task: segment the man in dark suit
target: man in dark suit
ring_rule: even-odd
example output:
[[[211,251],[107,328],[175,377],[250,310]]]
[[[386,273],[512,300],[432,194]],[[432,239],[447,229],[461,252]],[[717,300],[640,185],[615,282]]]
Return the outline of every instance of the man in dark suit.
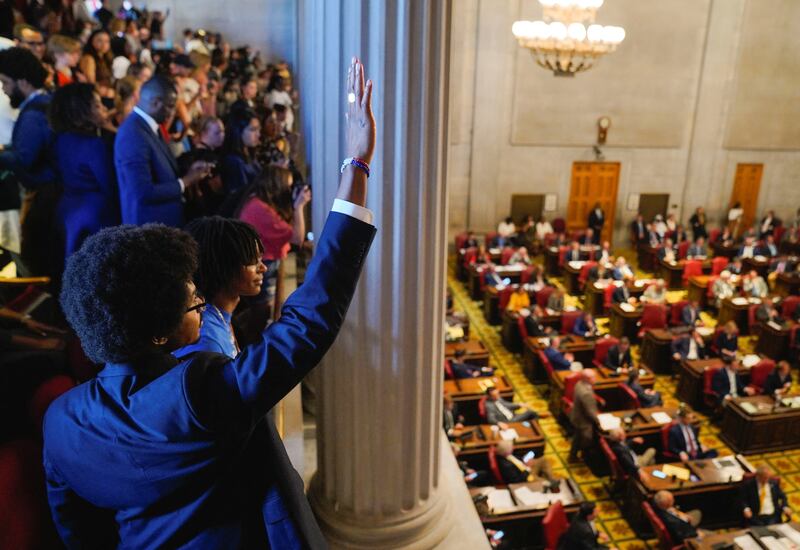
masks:
[[[577,240],[581,246],[590,246],[596,243],[596,235],[595,231],[591,228],[587,228],[584,234]]]
[[[781,225],[781,220],[775,217],[774,211],[770,210],[765,217],[761,220],[759,228],[759,238],[763,239],[774,234],[775,228]]]
[[[177,99],[176,83],[163,76],[155,76],[142,86],[139,101],[131,114],[122,124],[115,139],[114,156],[119,186],[122,222],[126,224],[141,225],[152,221],[175,227],[181,227],[184,222],[182,203],[184,191],[204,179],[209,173],[211,166],[203,160],[194,162],[183,177],[179,177],[177,163],[163,136],[159,125],[171,119],[175,111]]]
[[[702,337],[695,329],[691,333],[685,334],[674,339],[671,344],[671,350],[673,359],[677,361],[700,359],[706,359],[709,353],[706,347]]]
[[[89,238],[71,258],[64,275],[60,301],[66,317],[80,337],[82,348],[93,362],[106,364],[97,376],[65,393],[50,405],[43,424],[43,462],[52,517],[64,544],[71,548],[324,548],[326,543],[305,496],[302,478],[293,470],[278,433],[266,413],[316,366],[333,343],[342,326],[376,230],[366,207],[367,172],[351,164],[342,169],[341,184],[307,270],[305,282],[286,300],[281,317],[235,358],[203,351],[179,362],[171,352],[198,340],[203,306],[192,280],[197,264],[197,246],[187,233],[158,224],[109,228]],[[357,100],[348,106],[345,153],[370,162],[374,148],[375,128],[369,98],[362,85],[350,87]],[[350,74],[362,75],[361,64],[353,61]]]
[[[600,280],[604,280],[611,279],[612,275],[604,263],[598,263],[598,264],[590,268],[587,275],[587,282],[592,283]]]
[[[627,439],[625,431],[620,428],[616,428],[609,431],[608,437],[610,448],[617,458],[622,468],[629,476],[645,478],[647,475],[640,467],[650,465],[654,463],[656,455],[656,451],[653,447],[648,448],[641,454],[636,453],[626,440]],[[638,445],[642,445],[645,441],[640,437],[634,437],[631,441]]]
[[[658,249],[656,254],[658,259],[662,261],[668,262],[672,262],[677,259],[676,254],[676,249],[671,239],[668,236],[664,241],[663,245]]]
[[[642,215],[638,214],[634,220],[632,221],[630,226],[631,232],[633,238],[634,244],[644,241],[647,235],[647,231],[645,222]]]
[[[718,456],[717,450],[708,449],[699,442],[699,428],[696,428],[692,425],[695,420],[694,413],[681,409],[678,413],[678,421],[671,426],[668,435],[668,448],[670,452],[678,456],[683,463],[689,460],[712,458]]]
[[[717,395],[718,405],[721,405],[729,399],[746,395],[753,395],[753,389],[745,385],[737,371],[739,365],[739,361],[727,356],[722,358],[726,365],[713,374],[711,385],[712,389]]]
[[[506,400],[501,397],[498,389],[494,385],[486,390],[487,399],[485,403],[486,417],[487,423],[499,426],[504,429],[507,428],[507,422],[520,422],[538,419],[538,414],[519,403],[515,403]]]
[[[443,400],[443,428],[449,439],[453,440],[464,427],[463,423],[464,417],[459,414],[456,403],[455,403],[450,395],[445,394]]]
[[[609,540],[607,535],[595,527],[594,522],[597,517],[596,503],[592,502],[584,502],[580,504],[579,510],[566,531],[559,540],[557,550],[606,550],[610,547],[604,544]]]
[[[663,490],[657,492],[654,496],[654,511],[664,524],[671,537],[674,544],[681,544],[687,539],[694,538],[702,534],[702,530],[698,532],[697,528],[702,518],[702,513],[698,510],[691,510],[687,512],[683,512],[674,506],[674,497],[669,491]]]
[[[736,257],[725,267],[725,271],[727,271],[731,274],[740,275],[744,272],[744,267],[740,257]]]
[[[505,484],[526,482],[538,479],[545,479],[551,482],[555,480],[550,461],[545,457],[534,457],[526,461],[517,458],[513,453],[513,443],[509,440],[500,440],[495,447],[495,454],[499,471]]]
[[[791,516],[792,511],[788,504],[787,496],[780,487],[778,480],[774,479],[772,471],[769,466],[762,464],[756,470],[756,475],[743,483],[740,489],[740,499],[743,517],[747,525],[763,526],[777,524],[782,522],[782,515]]]
[[[687,250],[687,259],[704,259],[708,256],[708,251],[703,237],[698,237],[695,242]]]
[[[773,302],[769,299],[764,299],[756,310],[756,318],[758,321],[763,323],[773,321],[781,323],[780,314],[774,306]]]
[[[605,222],[605,215],[599,203],[596,203],[588,217],[588,228],[592,230],[593,243],[595,244],[599,243],[600,236],[602,232]]]
[[[651,407],[662,406],[663,404],[662,398],[660,392],[651,388],[645,388],[639,383],[640,374],[639,369],[631,369],[627,382],[627,386],[635,393],[639,400],[641,406],[645,408]]]
[[[570,246],[570,247],[565,253],[565,262],[577,261],[581,261],[582,257],[582,254],[580,250],[580,243],[577,241],[573,241]]]
[[[770,373],[765,381],[762,391],[763,395],[775,395],[780,396],[788,392],[792,384],[792,377],[790,369],[790,365],[788,361],[780,360],[775,369]]]
[[[619,341],[618,345],[612,346],[608,351],[604,363],[607,368],[615,370],[620,369],[627,371],[633,367],[633,364],[630,351],[630,340],[626,337],[622,337]]]
[[[684,325],[691,327],[701,324],[699,302],[696,300],[691,300],[681,311],[681,320]]]
[[[770,234],[766,236],[765,240],[762,246],[758,247],[757,254],[770,258],[778,256],[779,251],[774,239],[774,236]]]
[[[570,353],[562,353],[559,348],[561,340],[557,335],[550,338],[548,347],[544,349],[544,353],[554,370],[566,370],[570,368],[572,363],[574,360],[574,356]]]
[[[615,289],[612,294],[612,303],[615,304],[627,303],[631,300],[630,285],[632,284],[632,280],[626,280],[624,284],[616,288]]]
[[[524,324],[529,337],[539,337],[546,336],[549,331],[541,322],[540,316],[541,312],[539,306],[533,306],[526,315],[525,310],[520,313],[524,318]]]

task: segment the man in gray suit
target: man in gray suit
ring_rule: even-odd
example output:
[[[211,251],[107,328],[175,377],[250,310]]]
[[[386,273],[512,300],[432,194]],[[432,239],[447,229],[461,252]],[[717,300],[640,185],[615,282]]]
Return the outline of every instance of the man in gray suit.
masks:
[[[580,378],[574,388],[572,409],[570,413],[570,421],[575,429],[569,456],[570,462],[576,462],[578,458],[578,453],[593,445],[594,427],[597,423],[598,410],[593,388],[597,376],[593,369],[585,369],[579,374]]]
[[[498,425],[503,429],[507,428],[506,422],[520,422],[538,419],[537,413],[528,409],[523,405],[505,400],[500,395],[499,390],[493,386],[486,390],[487,396],[485,405],[486,413],[486,419],[489,424]]]

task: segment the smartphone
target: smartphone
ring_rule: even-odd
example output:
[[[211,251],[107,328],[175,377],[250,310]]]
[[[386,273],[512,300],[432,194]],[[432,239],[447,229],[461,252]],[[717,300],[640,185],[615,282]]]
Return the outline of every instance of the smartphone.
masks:
[[[504,536],[504,532],[502,531],[498,531],[492,536],[492,540],[497,541],[501,540]]]
[[[661,479],[666,479],[667,477],[667,475],[663,472],[660,470],[654,470],[652,473],[654,477]]]
[[[307,235],[307,240],[309,241],[313,241],[314,239],[314,233],[312,232],[308,232]]]
[[[477,471],[472,473],[467,475],[465,478],[467,481],[471,481],[475,479],[478,475]]]
[[[523,462],[527,462],[535,457],[535,452],[533,451],[529,451],[529,452],[525,454],[523,458]]]

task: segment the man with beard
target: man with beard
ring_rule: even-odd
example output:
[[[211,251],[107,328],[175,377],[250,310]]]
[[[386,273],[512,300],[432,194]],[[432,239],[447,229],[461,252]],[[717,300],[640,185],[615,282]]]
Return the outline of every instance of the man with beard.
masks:
[[[43,89],[48,73],[32,52],[20,47],[14,47],[0,52],[0,81],[12,107],[19,109],[19,115],[13,129],[10,147],[0,153],[0,170],[11,170],[26,191],[22,212],[22,256],[25,266],[16,259],[18,274],[24,275],[29,274],[46,275],[51,273],[48,242],[52,241],[54,212],[56,197],[55,188],[56,174],[50,153],[53,134],[48,124],[47,113],[50,97]]]

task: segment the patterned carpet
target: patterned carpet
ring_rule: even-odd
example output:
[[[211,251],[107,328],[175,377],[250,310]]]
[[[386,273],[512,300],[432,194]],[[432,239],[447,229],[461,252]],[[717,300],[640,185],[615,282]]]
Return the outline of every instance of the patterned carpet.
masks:
[[[546,437],[545,455],[552,461],[556,475],[572,478],[580,487],[586,498],[595,500],[598,504],[599,514],[598,528],[602,529],[611,537],[611,545],[623,550],[658,549],[658,542],[654,539],[645,541],[637,537],[606,490],[608,478],[595,476],[589,468],[581,465],[568,467],[567,463],[570,441],[562,427],[553,417],[539,420]],[[525,402],[535,411],[548,411],[546,396],[548,385],[533,385],[522,372],[522,355],[510,353],[501,342],[500,326],[493,326],[487,323],[482,311],[481,302],[471,300],[465,286],[454,277],[452,261],[448,280],[456,310],[465,312],[470,320],[470,337],[482,341],[489,350],[491,363],[506,376],[514,388],[516,401]],[[748,459],[755,466],[767,462],[782,479],[782,487],[787,494],[793,509],[800,511],[800,450],[759,455],[749,455]],[[719,450],[721,455],[733,453],[718,437],[719,428],[705,416],[697,413],[702,422],[700,441],[705,445]],[[661,392],[666,405],[678,405],[674,396],[677,384],[669,375],[658,375],[655,388]],[[755,346],[755,339],[750,337],[739,337],[741,352],[751,353]],[[667,300],[673,302],[686,297],[686,291],[670,291]],[[565,304],[580,307],[583,297],[569,296]],[[715,324],[714,318],[704,312],[703,320],[710,324]],[[601,319],[597,321],[601,329],[607,331],[607,319]],[[638,360],[639,346],[632,346],[633,360]],[[551,278],[551,282],[563,288],[560,280]],[[650,274],[639,272],[639,277],[646,277]]]

